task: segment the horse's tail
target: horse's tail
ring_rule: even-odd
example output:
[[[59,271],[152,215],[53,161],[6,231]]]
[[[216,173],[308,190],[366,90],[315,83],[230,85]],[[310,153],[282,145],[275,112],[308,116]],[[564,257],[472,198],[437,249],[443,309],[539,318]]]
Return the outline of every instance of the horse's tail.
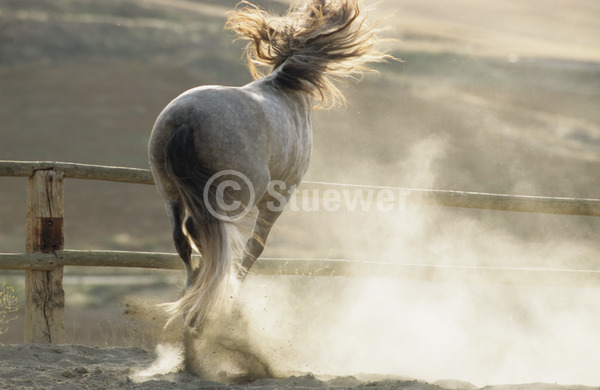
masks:
[[[241,38],[250,41],[246,48],[249,69],[256,79],[264,76],[257,69],[256,65],[270,67],[270,72],[282,66],[275,75],[276,81],[284,87],[309,93],[317,97],[322,105],[332,107],[346,99],[333,82],[345,78],[356,78],[361,76],[364,71],[370,70],[367,65],[370,62],[381,62],[393,57],[374,49],[374,33],[372,28],[367,25],[359,7],[358,0],[307,0],[306,6],[299,8],[291,8],[283,17],[273,17],[254,5],[244,1],[242,7],[230,13],[226,26],[237,33]]]
[[[163,305],[172,316],[169,321],[182,314],[185,323],[189,326],[195,327],[201,324],[208,314],[222,305],[228,295],[235,286],[235,282],[232,277],[233,257],[232,249],[239,239],[237,228],[234,224],[213,214],[205,202],[210,197],[214,198],[214,191],[205,190],[212,173],[206,170],[199,162],[195,153],[193,131],[189,126],[183,125],[174,131],[166,146],[165,155],[165,164],[169,176],[174,179],[184,204],[187,218],[183,222],[183,228],[189,241],[203,256],[198,268],[193,270],[187,287],[178,301]]]

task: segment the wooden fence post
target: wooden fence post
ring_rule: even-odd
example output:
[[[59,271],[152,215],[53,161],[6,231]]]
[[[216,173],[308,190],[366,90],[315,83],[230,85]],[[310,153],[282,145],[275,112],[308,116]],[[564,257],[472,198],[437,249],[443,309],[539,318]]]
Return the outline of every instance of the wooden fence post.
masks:
[[[49,170],[36,170],[28,180],[27,216],[26,225],[26,253],[51,253],[64,248],[63,205],[64,181],[64,172]],[[62,287],[63,267],[59,266],[51,271],[26,270],[26,277],[25,343],[65,343],[64,320],[64,292]]]

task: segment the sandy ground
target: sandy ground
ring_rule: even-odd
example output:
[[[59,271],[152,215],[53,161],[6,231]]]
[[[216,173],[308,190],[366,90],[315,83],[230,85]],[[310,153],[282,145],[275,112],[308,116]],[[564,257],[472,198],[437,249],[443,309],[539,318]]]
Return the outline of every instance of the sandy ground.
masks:
[[[2,388],[36,388],[65,389],[128,388],[160,389],[171,388],[185,389],[212,388],[235,389],[250,388],[263,389],[324,387],[331,388],[360,388],[364,386],[382,388],[408,388],[423,389],[436,388],[435,386],[414,381],[389,380],[376,382],[365,382],[352,377],[342,377],[326,380],[318,379],[309,374],[279,379],[263,379],[242,385],[227,385],[215,382],[205,381],[175,367],[171,368],[172,372],[164,374],[155,374],[156,370],[169,371],[169,368],[161,367],[161,361],[155,360],[156,354],[137,347],[124,347],[98,348],[74,345],[16,344],[0,346],[0,384]]]
[[[4,389],[108,389],[291,389],[317,388],[340,389],[412,389],[416,390],[435,389],[465,389],[470,390],[478,388],[469,383],[452,380],[447,380],[430,383],[404,379],[377,377],[365,375],[330,378],[317,378],[311,374],[294,375],[280,379],[264,379],[244,384],[230,385],[202,380],[178,368],[165,366],[154,352],[150,352],[138,347],[123,347],[101,348],[72,345],[14,344],[0,346],[0,387]],[[535,384],[486,387],[486,389],[522,389],[527,390],[550,389],[593,389],[590,387],[535,383]],[[167,372],[159,374],[155,372]]]
[[[319,116],[316,138],[311,180],[575,197],[598,197],[593,182],[598,153],[597,79],[597,5],[587,1],[559,1],[549,9],[543,1],[486,2],[465,0],[444,4],[407,0],[380,4],[381,14],[393,14],[404,62],[387,87],[396,89],[387,105],[378,96],[385,92],[380,85],[363,83],[349,110]],[[366,348],[346,349],[332,356],[359,356],[378,365],[399,359],[401,372],[419,376],[407,366],[411,359],[429,367],[450,366],[454,373],[466,366],[500,366],[503,361],[491,359],[493,351],[508,351],[539,368],[548,360],[549,366],[571,371],[597,362],[597,291],[523,288],[520,294],[450,287],[444,285],[414,294],[405,281],[395,295],[357,293],[347,287],[347,315],[331,322],[340,312],[337,295],[333,308],[319,301],[313,284],[321,283],[336,292],[328,278],[302,288],[294,305],[270,288],[264,306],[276,311],[279,340],[314,341],[314,329],[329,337],[339,328],[346,338],[357,339],[373,329]],[[200,76],[189,69],[205,62],[185,58],[174,68],[145,62],[90,64],[95,57],[120,58],[114,51],[101,52],[96,43],[107,42],[105,24],[71,23],[41,10],[23,14],[39,33],[15,40],[15,47],[24,48],[23,64],[37,49],[44,60],[24,68],[3,69],[2,82],[12,92],[4,95],[2,120],[6,128],[15,128],[2,145],[7,159],[47,159],[145,167],[147,132],[165,100],[194,83],[235,83],[230,74],[225,81],[207,71]],[[92,347],[77,345],[0,344],[0,389],[192,388],[271,389],[287,388],[478,389],[470,383],[452,380],[432,382],[364,375],[324,377],[304,373],[231,385],[206,381],[181,370],[169,349],[152,351],[136,347]],[[172,250],[170,238],[162,229],[167,223],[156,193],[118,184],[69,182],[67,235],[69,248],[105,248],[131,250]],[[390,236],[420,237],[420,229],[435,233],[422,244],[449,258],[490,261],[497,258],[509,266],[523,259],[547,266],[549,259],[595,258],[593,249],[584,257],[580,241],[560,246],[510,240],[468,220],[462,224],[419,223],[427,218],[409,219],[416,227],[410,231],[405,213],[401,225],[390,227]],[[328,257],[373,258],[380,247],[409,259],[414,241],[407,240],[394,251],[372,238],[380,229],[363,239],[364,224],[335,219],[335,225],[359,226],[356,236],[349,228],[328,236],[322,218],[315,227],[284,215],[271,239],[272,256],[288,255],[292,247],[295,256],[315,257],[319,236]],[[4,203],[16,206],[2,209],[2,251],[22,251],[24,210],[22,181],[16,193],[1,196]],[[526,232],[566,226],[556,234],[567,235],[576,222],[537,217],[538,225],[528,224],[527,216],[510,225],[511,231],[521,225]],[[600,388],[536,383],[493,387],[497,389],[596,389]],[[97,317],[107,312],[84,313],[91,327],[75,316],[80,329],[100,334]],[[229,46],[229,38],[222,38],[221,20],[212,37],[216,47]],[[436,133],[451,134],[447,145],[427,144]],[[592,243],[595,230],[591,221],[576,221],[588,227],[581,236]],[[44,63],[55,42],[67,41],[53,54],[59,63]],[[100,295],[112,305],[115,297],[86,289],[86,298]],[[293,345],[314,360],[315,351],[298,342]],[[124,199],[138,199],[126,208],[113,200],[117,194]],[[436,238],[446,230],[463,232],[444,241]],[[287,321],[282,305],[300,312]],[[197,43],[183,44],[182,51],[199,51]],[[412,169],[430,166],[420,177],[413,178]],[[499,63],[479,58],[481,54],[508,60]],[[394,302],[390,316],[384,309],[383,299]],[[141,47],[138,35],[130,37],[130,47]],[[178,7],[208,7],[180,0]],[[86,335],[73,335],[74,343],[90,341]],[[479,351],[479,345],[491,346],[489,355]],[[401,345],[409,358],[395,356]],[[332,352],[331,339],[319,342]],[[255,329],[270,322],[265,314]],[[239,53],[232,45],[232,59],[239,61]],[[74,303],[75,295],[67,292],[68,306]],[[115,29],[121,43],[126,31]],[[18,21],[18,31],[24,31],[25,20]],[[356,322],[349,332],[346,317]],[[379,177],[379,171],[399,173]],[[331,253],[331,241],[341,250]],[[14,321],[10,331],[22,330]],[[105,329],[100,338],[111,341]],[[228,69],[223,61],[212,66]],[[170,34],[164,47],[173,46]],[[54,136],[40,138],[41,130]],[[311,318],[309,324],[296,319]]]

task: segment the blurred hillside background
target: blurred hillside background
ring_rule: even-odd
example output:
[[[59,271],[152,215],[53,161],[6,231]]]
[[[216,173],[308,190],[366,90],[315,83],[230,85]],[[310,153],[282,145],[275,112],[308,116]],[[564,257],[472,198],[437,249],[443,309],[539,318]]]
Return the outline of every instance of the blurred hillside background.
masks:
[[[369,20],[379,20],[380,46],[404,61],[378,65],[379,74],[368,75],[355,85],[344,87],[350,104],[340,110],[315,112],[313,160],[305,180],[356,184],[563,197],[600,198],[600,2],[585,0],[460,0],[449,2],[410,0],[384,0],[369,12]],[[226,14],[238,1],[134,0],[1,0],[0,5],[0,160],[50,160],[147,168],[147,141],[156,116],[170,100],[191,87],[209,84],[242,85],[251,81],[242,56],[242,45],[223,29]],[[598,269],[600,218],[538,215],[475,210],[428,208],[407,210],[385,216],[364,212],[286,212],[274,229],[264,256],[347,258],[431,263],[435,261],[489,265],[554,266]],[[168,224],[158,192],[150,186],[67,180],[65,192],[65,248],[161,251],[173,252]],[[0,252],[24,252],[26,179],[0,178]],[[116,301],[126,288],[91,288],[84,293],[103,303]],[[144,270],[86,270],[69,268],[66,276],[102,272],[138,275]],[[284,13],[289,1],[253,1],[277,13]],[[2,272],[3,278],[16,279],[23,273]],[[140,290],[152,291],[157,278]],[[67,293],[67,304],[78,302]]]

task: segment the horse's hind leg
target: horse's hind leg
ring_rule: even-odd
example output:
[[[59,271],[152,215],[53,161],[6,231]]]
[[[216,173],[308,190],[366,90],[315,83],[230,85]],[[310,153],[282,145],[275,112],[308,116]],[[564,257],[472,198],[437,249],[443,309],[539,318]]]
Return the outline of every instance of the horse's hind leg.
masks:
[[[183,230],[183,224],[185,217],[185,210],[181,201],[170,201],[167,205],[167,211],[173,230],[173,239],[175,247],[184,264],[186,275],[186,288],[190,285],[192,274],[191,257],[192,249],[187,236],[186,235]]]
[[[275,203],[273,198],[267,194],[261,200],[257,205],[258,210],[258,214],[252,236],[248,240],[245,247],[242,262],[237,274],[238,280],[243,281],[255,261],[263,253],[267,238],[273,225],[281,214],[289,196],[287,196],[284,203],[279,206],[275,207]]]

